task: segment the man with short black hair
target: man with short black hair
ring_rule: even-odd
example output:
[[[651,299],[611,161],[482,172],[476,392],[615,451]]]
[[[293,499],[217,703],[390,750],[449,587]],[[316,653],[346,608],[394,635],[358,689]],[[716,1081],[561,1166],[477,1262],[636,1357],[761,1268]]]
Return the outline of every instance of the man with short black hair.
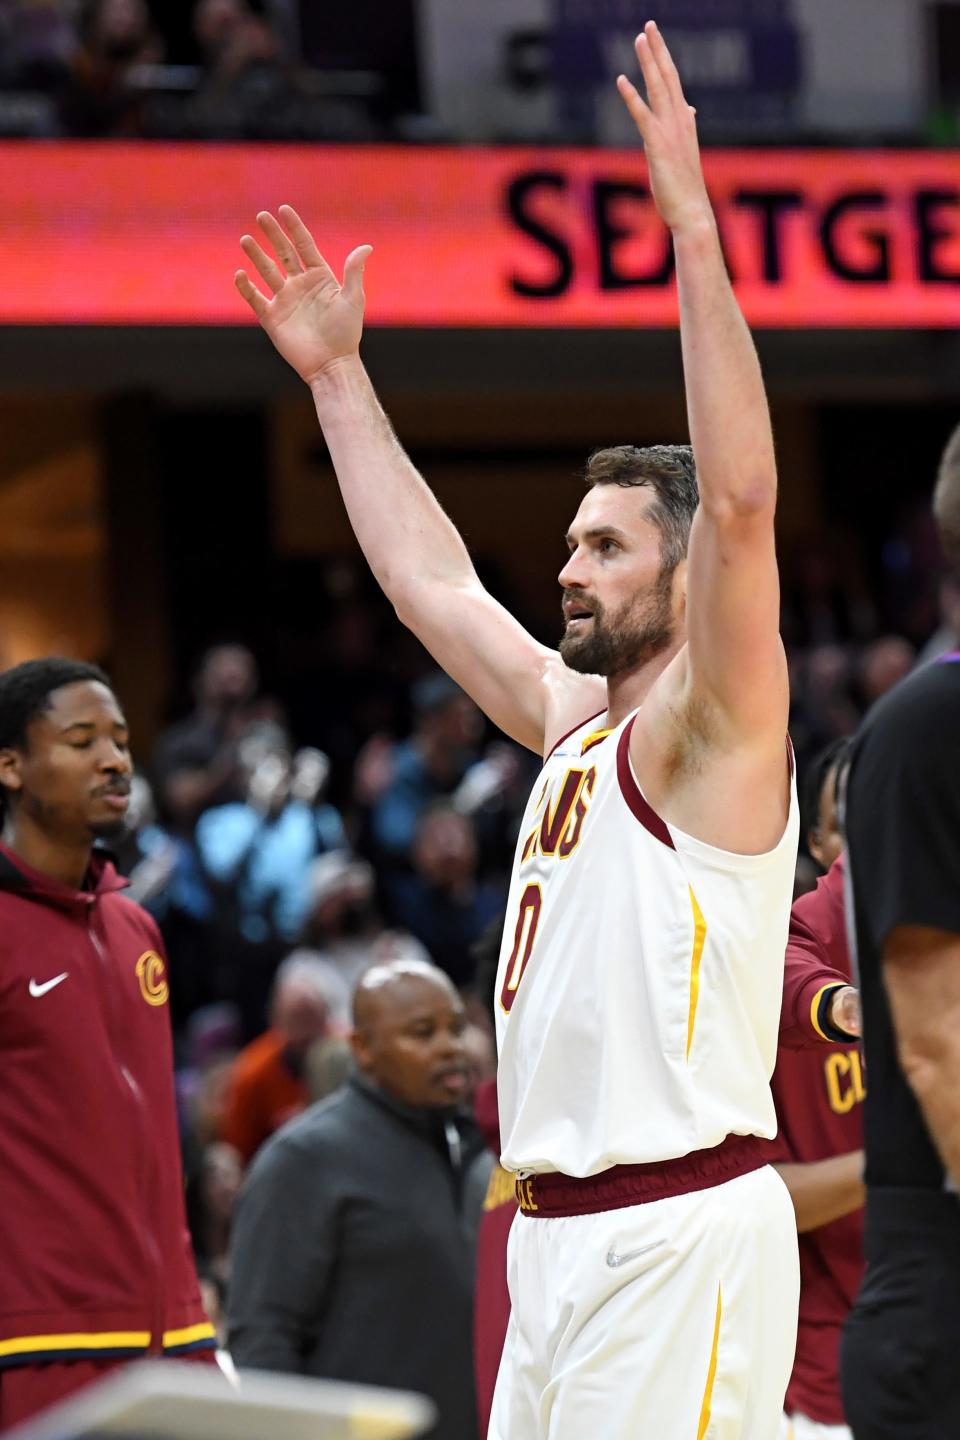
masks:
[[[120,827],[128,804],[132,768],[126,720],[103,672],[82,662],[52,658],[27,662],[0,675],[0,1066],[0,1204],[5,1242],[0,1247],[0,1430],[11,1427],[99,1376],[111,1364],[149,1354],[181,1355],[201,1351],[211,1359],[216,1337],[203,1311],[186,1226],[173,1082],[166,962],[160,935],[151,917],[120,893],[125,883],[94,843]]]
[[[474,1122],[459,1108],[467,1093],[464,1007],[449,979],[434,966],[418,961],[396,961],[367,970],[355,992],[352,1044],[358,1072],[341,1092],[296,1118],[268,1141],[254,1162],[234,1220],[228,1345],[236,1365],[420,1390],[434,1398],[440,1415],[431,1440],[476,1440],[472,1355],[473,1241],[490,1164]]]
[[[864,1112],[866,1167],[865,1281],[846,1329],[842,1354],[844,1404],[857,1440],[940,1440],[960,1434],[960,1110],[960,652],[951,652],[918,669],[881,699],[867,717],[852,746],[845,821],[869,1083]],[[947,444],[934,493],[933,506],[947,562],[960,574],[960,428]]]

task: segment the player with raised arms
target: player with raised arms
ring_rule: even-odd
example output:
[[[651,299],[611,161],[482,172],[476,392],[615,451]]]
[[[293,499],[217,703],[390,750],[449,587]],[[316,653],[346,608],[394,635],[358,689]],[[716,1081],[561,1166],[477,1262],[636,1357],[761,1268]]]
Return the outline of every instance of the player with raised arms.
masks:
[[[510,1237],[511,1319],[493,1407],[490,1440],[635,1440],[635,1436],[765,1440],[776,1433],[794,1348],[799,1279],[793,1208],[780,1178],[762,1162],[756,1138],[775,1133],[771,1089],[799,818],[786,738],[789,678],[778,629],[779,588],[774,539],[776,472],[770,421],[756,351],[730,285],[702,172],[693,113],[664,40],[652,22],[635,42],[647,99],[622,75],[617,85],[644,141],[653,199],[674,240],[691,447],[614,447],[590,458],[587,491],[567,535],[569,554],[559,575],[566,624],[558,653],[537,643],[481,585],[462,539],[399,445],[359,359],[367,245],[347,257],[342,286],[293,209],[257,217],[276,259],[249,235],[240,243],[272,294],[268,299],[241,270],[236,283],[278,350],[310,386],[350,519],[366,558],[401,619],[499,727],[546,758],[519,834],[498,983],[499,1099],[504,1166],[516,1173],[521,1210]]]

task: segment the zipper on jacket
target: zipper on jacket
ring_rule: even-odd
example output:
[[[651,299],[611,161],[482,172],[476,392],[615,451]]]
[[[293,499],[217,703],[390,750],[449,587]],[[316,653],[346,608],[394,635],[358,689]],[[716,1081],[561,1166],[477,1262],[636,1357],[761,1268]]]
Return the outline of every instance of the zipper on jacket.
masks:
[[[91,897],[88,906],[88,934],[101,971],[106,978],[108,1024],[115,1063],[130,1095],[137,1118],[137,1126],[140,1136],[140,1168],[141,1188],[144,1192],[142,1213],[148,1214],[150,1209],[149,1140],[149,1118],[146,1101],[141,1086],[117,1053],[115,1014],[112,993],[113,974],[107,954],[94,929],[94,915],[95,897]],[[154,1271],[151,1335],[148,1353],[162,1355],[165,1319],[163,1258],[151,1227],[145,1222],[142,1231],[145,1251]]]

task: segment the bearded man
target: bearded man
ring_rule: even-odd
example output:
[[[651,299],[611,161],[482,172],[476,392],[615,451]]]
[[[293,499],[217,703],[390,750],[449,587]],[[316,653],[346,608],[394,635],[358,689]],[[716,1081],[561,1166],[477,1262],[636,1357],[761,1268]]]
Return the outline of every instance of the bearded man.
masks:
[[[691,447],[613,448],[592,457],[586,494],[568,533],[569,557],[560,574],[566,627],[559,653],[538,644],[482,587],[461,538],[398,444],[359,360],[366,245],[347,258],[342,287],[294,210],[258,216],[275,260],[249,235],[240,244],[273,295],[268,299],[241,270],[236,283],[277,348],[310,387],[352,524],[371,567],[400,616],[452,677],[508,735],[546,757],[519,834],[498,982],[499,1096],[503,1165],[516,1174],[519,1209],[508,1249],[512,1314],[493,1406],[489,1440],[632,1439],[637,1433],[765,1439],[776,1432],[794,1351],[799,1277],[794,1213],[783,1182],[763,1161],[757,1138],[776,1133],[771,1094],[799,817],[786,737],[789,678],[778,630],[779,589],[774,540],[776,473],[770,421],[756,351],[730,285],[700,164],[694,117],[663,39],[652,21],[636,41],[647,101],[623,75],[616,83],[645,143],[652,194],[674,244]]]

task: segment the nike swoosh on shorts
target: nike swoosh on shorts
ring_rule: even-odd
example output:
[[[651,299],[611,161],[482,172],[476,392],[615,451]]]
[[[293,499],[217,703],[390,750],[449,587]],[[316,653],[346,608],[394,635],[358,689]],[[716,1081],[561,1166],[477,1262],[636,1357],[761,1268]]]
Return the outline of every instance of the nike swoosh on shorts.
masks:
[[[621,1253],[611,1249],[606,1256],[606,1264],[611,1268],[617,1268],[630,1261],[658,1248],[666,1243],[664,1238],[633,1250]]]

